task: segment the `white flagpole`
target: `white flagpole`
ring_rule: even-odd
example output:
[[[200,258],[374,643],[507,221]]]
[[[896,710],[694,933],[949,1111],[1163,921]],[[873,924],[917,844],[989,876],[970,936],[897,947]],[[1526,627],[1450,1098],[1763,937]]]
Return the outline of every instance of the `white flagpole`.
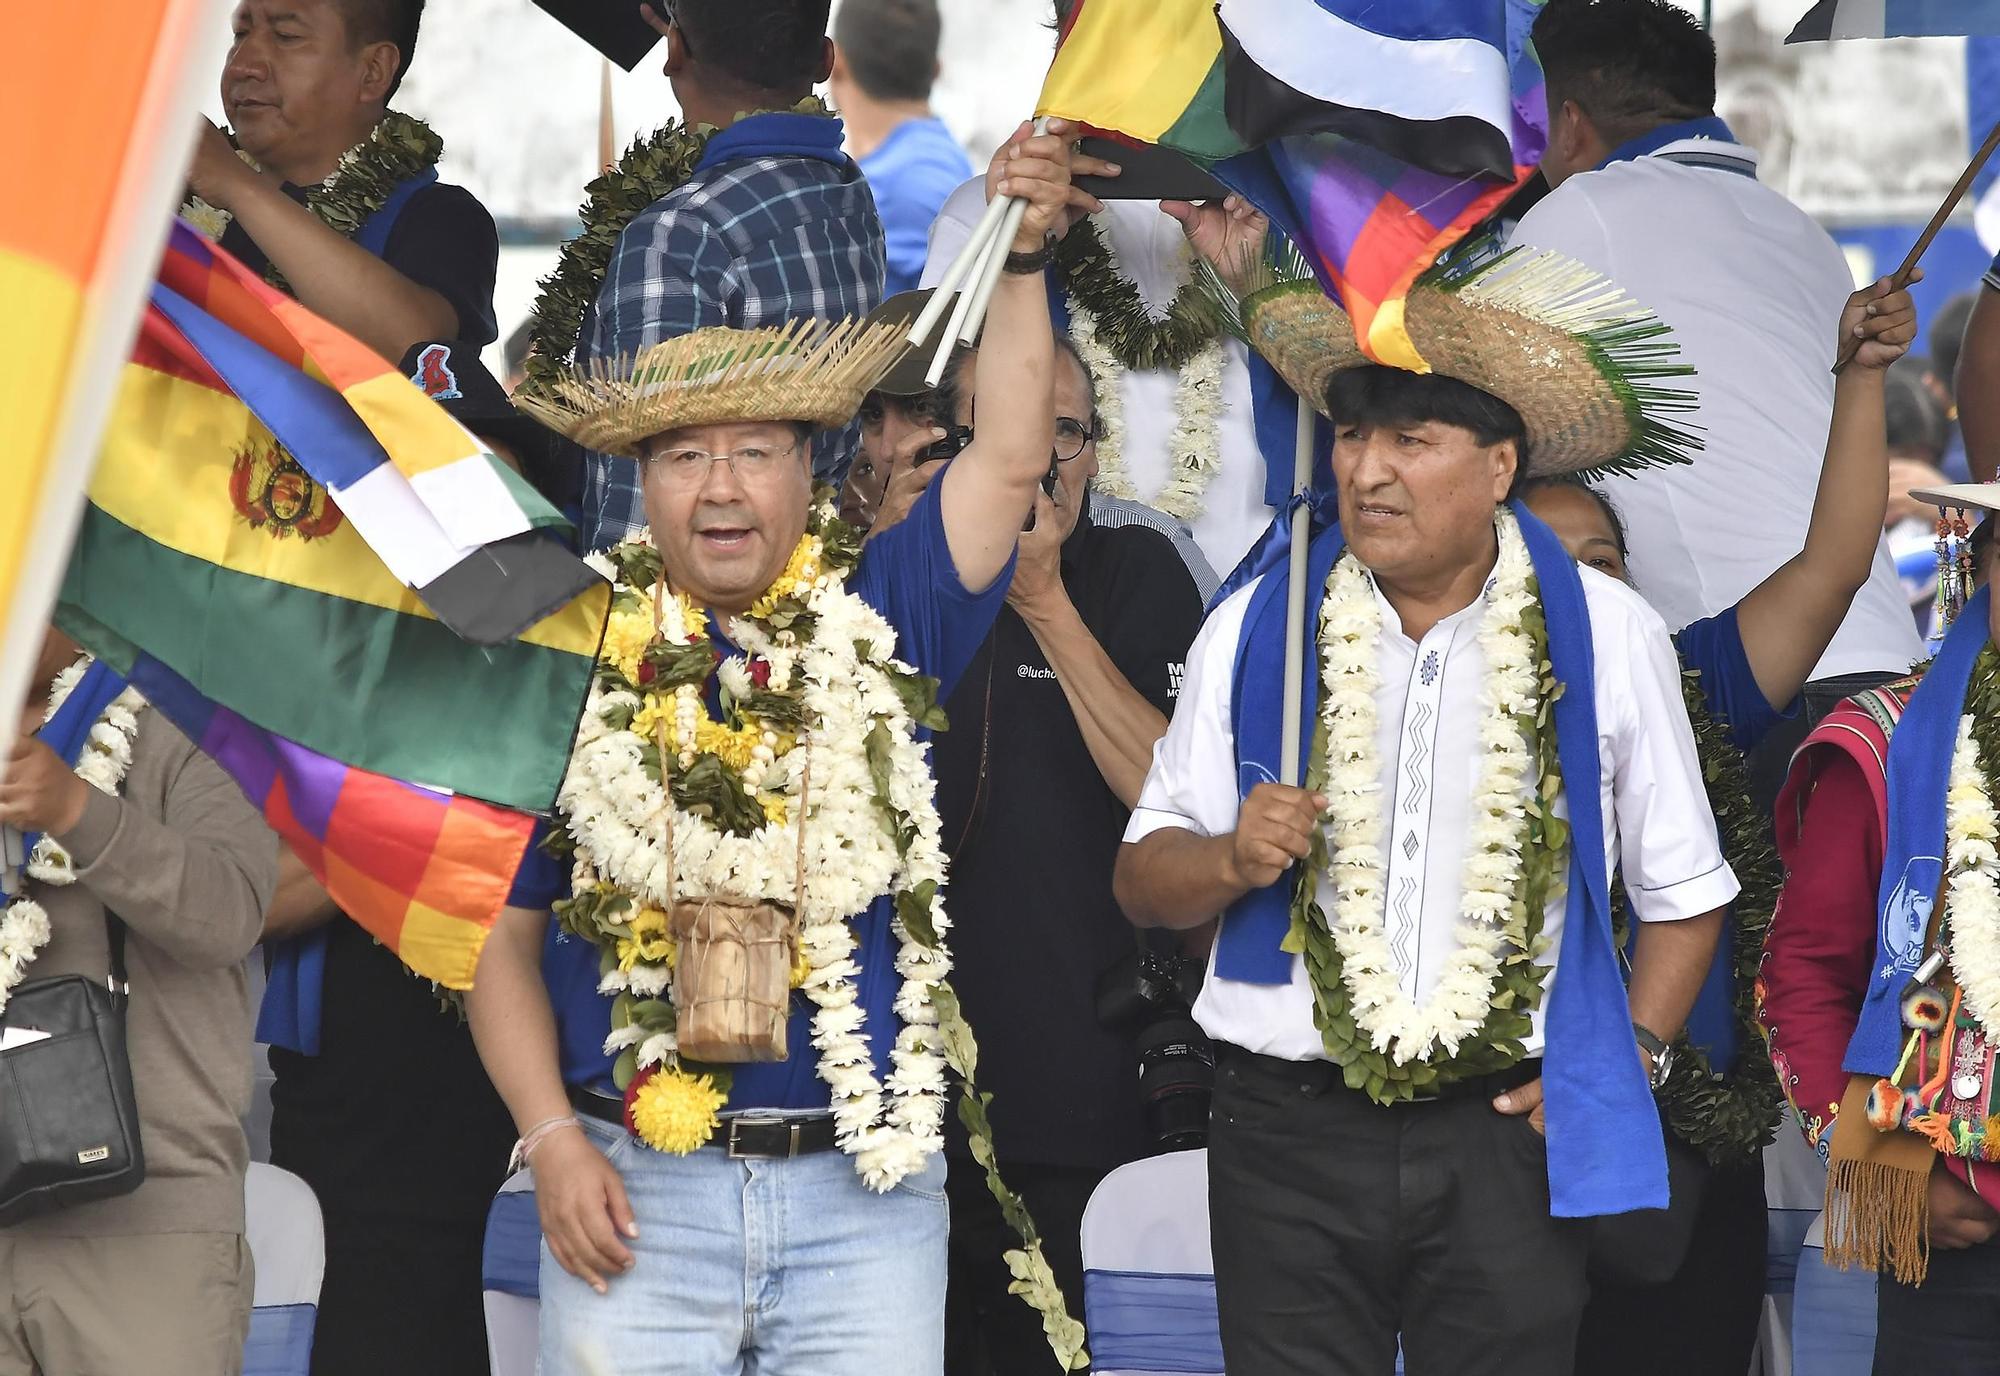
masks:
[[[1295,787],[1302,785],[1299,761],[1302,726],[1300,704],[1306,661],[1305,641],[1307,557],[1310,528],[1310,505],[1300,500],[1292,511],[1281,729],[1280,782]],[[1293,493],[1295,500],[1310,490],[1312,479],[1315,410],[1304,396],[1298,398]]]

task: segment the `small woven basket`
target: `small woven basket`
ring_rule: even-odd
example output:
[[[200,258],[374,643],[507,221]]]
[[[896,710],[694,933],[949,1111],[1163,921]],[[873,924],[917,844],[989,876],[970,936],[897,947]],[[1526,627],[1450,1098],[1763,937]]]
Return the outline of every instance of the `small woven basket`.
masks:
[[[669,911],[670,930],[679,950],[671,996],[677,1012],[676,1038],[680,1055],[698,1061],[718,1064],[785,1060],[791,976],[799,932],[795,910],[785,905],[712,899],[676,902]]]

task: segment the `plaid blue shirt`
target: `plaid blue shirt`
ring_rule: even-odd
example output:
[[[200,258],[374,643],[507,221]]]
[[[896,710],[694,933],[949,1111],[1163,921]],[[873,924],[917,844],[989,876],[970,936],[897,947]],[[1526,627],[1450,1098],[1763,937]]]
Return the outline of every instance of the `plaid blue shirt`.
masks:
[[[868,314],[881,300],[885,268],[884,235],[871,193],[856,165],[839,152],[843,129],[840,120],[794,113],[751,116],[713,137],[691,178],[633,219],[619,239],[603,286],[582,331],[578,363],[632,355],[660,341],[713,325],[755,329],[799,318],[837,319]],[[636,466],[630,460],[587,455],[582,525],[587,549],[601,549],[646,528]],[[812,463],[817,480],[839,484],[858,445],[858,425],[816,436]]]

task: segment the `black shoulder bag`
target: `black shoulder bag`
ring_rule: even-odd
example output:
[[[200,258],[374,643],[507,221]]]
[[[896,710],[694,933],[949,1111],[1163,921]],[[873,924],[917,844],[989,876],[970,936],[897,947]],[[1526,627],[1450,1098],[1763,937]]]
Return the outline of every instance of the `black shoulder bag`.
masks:
[[[17,987],[0,1014],[0,1036],[12,1044],[0,1052],[0,1226],[86,1201],[128,1193],[142,1184],[145,1172],[139,1120],[126,1042],[126,1011],[129,999],[123,922],[107,909],[105,919],[110,958],[108,980],[72,974],[31,981]]]

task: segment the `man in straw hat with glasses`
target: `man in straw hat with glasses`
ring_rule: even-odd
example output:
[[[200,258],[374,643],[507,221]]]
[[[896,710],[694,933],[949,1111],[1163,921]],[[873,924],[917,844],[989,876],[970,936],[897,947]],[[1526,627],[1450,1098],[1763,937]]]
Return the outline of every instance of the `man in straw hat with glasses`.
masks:
[[[1990,1371],[2000,1330],[2000,1096],[1995,1095],[1995,1051],[2000,1042],[2000,827],[1993,806],[1993,776],[2000,754],[2000,616],[1979,569],[1971,519],[2000,509],[2000,482],[1912,490],[1911,496],[1938,507],[1939,610],[1950,623],[1936,657],[1919,674],[1849,698],[1828,714],[1794,757],[1777,811],[1778,846],[1788,869],[1759,978],[1759,1010],[1779,1079],[1811,1143],[1828,1164],[1824,1258],[1827,1265],[1878,1272],[1875,1373]]]
[[[558,809],[553,874],[523,881],[488,944],[468,1007],[480,1054],[520,1130],[548,1250],[540,1272],[542,1369],[703,1376],[754,1370],[767,1376],[936,1376],[942,1362],[946,1226],[942,1141],[947,1051],[963,1067],[967,1036],[948,987],[942,851],[925,739],[946,693],[998,614],[1053,439],[1047,406],[1000,407],[901,524],[866,547],[813,490],[808,441],[813,429],[843,425],[904,347],[902,327],[848,321],[757,330],[703,329],[525,397],[523,407],[588,448],[638,463],[650,532],[599,557],[618,592]],[[996,161],[996,191],[1028,202],[990,309],[979,366],[1008,395],[1047,396],[1055,367],[1041,270],[1050,223],[1071,197],[1066,139],[1023,130]]]
[[[1185,928],[1224,914],[1196,1017],[1218,1045],[1210,1156],[1210,1213],[1224,1355],[1231,1372],[1388,1375],[1400,1342],[1410,1376],[1569,1371],[1585,1297],[1586,1218],[1668,1204],[1660,1118],[1650,1093],[1703,979],[1735,881],[1719,849],[1665,626],[1632,590],[1572,560],[1548,529],[1507,498],[1525,476],[1685,461],[1695,442],[1663,417],[1681,403],[1665,327],[1593,274],[1564,259],[1467,247],[1412,288],[1405,318],[1430,374],[1370,365],[1348,319],[1294,258],[1253,265],[1265,225],[1234,197],[1189,224],[1195,246],[1230,283],[1250,343],[1335,424],[1328,516],[1307,551],[1301,758],[1281,759],[1288,574],[1280,548],[1214,610],[1190,654],[1179,703],[1125,837],[1116,892],[1136,923]],[[1607,883],[1617,867],[1637,921],[1629,999],[1614,946]]]

